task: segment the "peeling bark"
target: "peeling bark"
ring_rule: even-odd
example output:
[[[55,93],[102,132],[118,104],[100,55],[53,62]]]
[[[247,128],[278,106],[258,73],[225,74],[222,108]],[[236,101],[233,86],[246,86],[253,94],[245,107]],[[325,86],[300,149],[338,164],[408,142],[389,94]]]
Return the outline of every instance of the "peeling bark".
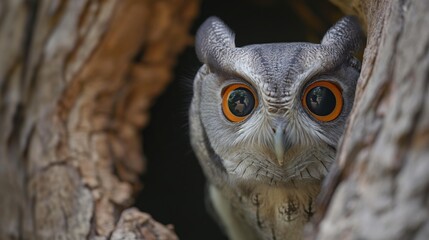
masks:
[[[429,32],[425,30],[429,24],[429,2],[424,0],[379,1],[373,0],[335,0],[334,2],[347,12],[359,15],[366,27],[368,34],[367,46],[365,50],[362,71],[359,81],[354,108],[338,156],[338,164],[328,177],[321,198],[321,208],[327,210],[319,212],[317,218],[319,222],[312,235],[319,239],[427,239],[429,235],[429,204],[428,200],[429,186],[429,56]]]
[[[178,53],[192,41],[187,30],[197,11],[198,0],[170,0],[166,1],[134,0],[108,0],[100,1],[78,0],[59,1],[17,0],[0,1],[0,126],[0,239],[108,239],[123,239],[134,231],[141,231],[134,239],[149,239],[156,232],[167,239],[176,239],[173,230],[156,223],[147,216],[129,209],[121,214],[132,202],[134,193],[140,189],[139,176],[145,168],[142,157],[139,131],[147,122],[149,108],[154,97],[158,95],[171,78],[171,71]],[[141,224],[149,226],[150,231],[141,230]]]
[[[139,212],[136,208],[132,208],[123,212],[116,229],[115,230],[112,235],[111,240],[122,240],[120,239],[129,240],[139,239],[152,240],[161,239],[174,240],[178,240],[177,236],[171,231],[175,230],[171,224],[166,227],[155,221],[148,214]]]

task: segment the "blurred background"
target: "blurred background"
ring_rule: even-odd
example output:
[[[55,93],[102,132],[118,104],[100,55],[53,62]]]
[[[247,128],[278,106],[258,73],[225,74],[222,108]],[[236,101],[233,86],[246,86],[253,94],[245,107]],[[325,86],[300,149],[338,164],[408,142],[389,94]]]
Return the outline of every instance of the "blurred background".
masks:
[[[196,239],[219,240],[226,239],[221,230],[208,214],[204,204],[205,179],[190,146],[188,130],[188,108],[192,95],[192,82],[195,74],[201,65],[196,57],[193,46],[189,46],[181,55],[175,70],[175,78],[157,100],[151,111],[151,119],[149,125],[142,131],[144,154],[148,164],[146,172],[142,177],[144,188],[137,198],[136,206],[143,211],[149,213],[158,221],[164,224],[174,224],[176,232],[181,239],[191,240]],[[206,0],[201,2],[199,15],[191,30],[193,35],[204,20],[213,15],[221,18],[236,34],[236,46],[258,43],[307,41],[312,42],[319,42],[326,30],[342,16],[339,10],[327,1],[258,0]]]

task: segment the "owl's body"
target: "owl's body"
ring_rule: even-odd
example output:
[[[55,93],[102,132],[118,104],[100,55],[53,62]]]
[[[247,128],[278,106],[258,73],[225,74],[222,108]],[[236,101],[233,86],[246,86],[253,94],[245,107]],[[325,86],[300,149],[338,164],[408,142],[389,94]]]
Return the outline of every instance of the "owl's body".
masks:
[[[196,75],[194,85],[194,94],[190,111],[191,140],[194,150],[209,181],[209,197],[217,216],[230,239],[299,239],[304,225],[314,213],[314,202],[320,188],[321,181],[326,174],[335,157],[337,145],[353,103],[356,82],[359,75],[359,63],[353,56],[353,52],[357,50],[361,41],[361,32],[354,18],[344,18],[326,34],[321,44],[301,43],[286,43],[264,44],[236,47],[232,32],[218,18],[209,18],[197,32],[196,47],[198,57],[204,64]]]

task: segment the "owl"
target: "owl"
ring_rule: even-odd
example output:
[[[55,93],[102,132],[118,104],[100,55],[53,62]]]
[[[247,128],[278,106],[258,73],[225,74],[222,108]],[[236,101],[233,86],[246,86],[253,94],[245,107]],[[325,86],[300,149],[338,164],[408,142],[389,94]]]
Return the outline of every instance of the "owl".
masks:
[[[360,71],[360,63],[354,56],[363,41],[363,34],[355,17],[345,17],[328,30],[320,44],[306,43],[280,43],[258,44],[236,47],[233,33],[218,17],[209,17],[197,31],[195,44],[197,57],[203,64],[195,76],[193,87],[193,96],[189,113],[191,145],[208,180],[208,198],[218,221],[230,239],[236,240],[269,239],[300,239],[303,227],[317,210],[313,205],[321,187],[321,182],[335,159],[337,146],[353,104],[356,84]]]

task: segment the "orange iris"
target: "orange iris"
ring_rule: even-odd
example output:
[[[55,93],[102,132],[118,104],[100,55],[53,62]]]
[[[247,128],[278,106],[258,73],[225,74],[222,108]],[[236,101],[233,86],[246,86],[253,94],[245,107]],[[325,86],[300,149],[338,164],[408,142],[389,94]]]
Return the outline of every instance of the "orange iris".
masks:
[[[234,122],[239,122],[243,121],[248,118],[248,117],[253,111],[257,105],[257,100],[256,95],[252,88],[245,84],[237,83],[239,84],[232,84],[226,87],[226,88],[222,93],[222,109],[225,116],[229,121]]]
[[[326,81],[319,81],[311,84],[305,89],[303,94],[302,103],[305,109],[315,118],[320,121],[325,122],[331,121],[336,119],[340,114],[342,110],[343,104],[343,100],[341,91],[339,87],[333,83]]]

